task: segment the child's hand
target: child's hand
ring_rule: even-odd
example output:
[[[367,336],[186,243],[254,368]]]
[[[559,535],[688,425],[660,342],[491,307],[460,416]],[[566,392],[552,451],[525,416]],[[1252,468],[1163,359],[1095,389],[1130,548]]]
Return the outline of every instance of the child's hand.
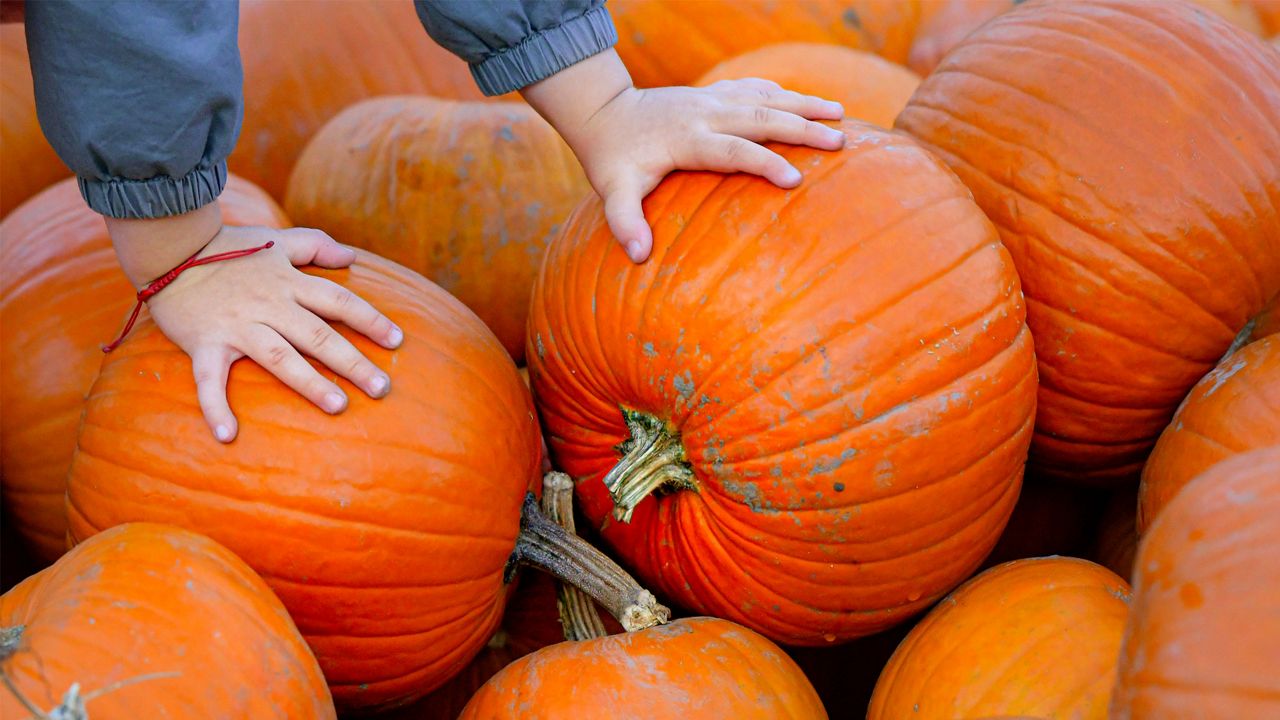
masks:
[[[775,83],[757,79],[718,82],[705,88],[674,87],[639,90],[632,87],[628,73],[612,49],[583,61],[521,91],[530,104],[548,119],[575,152],[593,186],[603,199],[609,228],[634,262],[642,262],[651,252],[652,236],[640,203],[669,172],[678,169],[750,172],[764,177],[780,187],[791,188],[801,183],[801,173],[776,153],[756,143],[778,141],[830,150],[844,146],[843,132],[812,120],[838,120],[844,115],[840,104],[783,90]]]
[[[150,313],[163,333],[191,356],[199,404],[215,438],[227,443],[237,435],[237,424],[226,399],[227,374],[233,361],[248,356],[327,413],[340,413],[348,404],[344,392],[303,359],[302,353],[314,358],[377,399],[390,391],[390,378],[321,318],[340,321],[385,347],[396,348],[404,338],[400,329],[363,299],[332,281],[303,274],[294,267],[311,264],[332,268],[350,266],[356,254],[319,230],[223,227],[216,203],[183,216],[158,220],[107,220],[125,274],[140,288],[184,259],[211,237],[200,256],[259,246],[274,240],[275,246],[246,257],[190,268],[148,302]]]

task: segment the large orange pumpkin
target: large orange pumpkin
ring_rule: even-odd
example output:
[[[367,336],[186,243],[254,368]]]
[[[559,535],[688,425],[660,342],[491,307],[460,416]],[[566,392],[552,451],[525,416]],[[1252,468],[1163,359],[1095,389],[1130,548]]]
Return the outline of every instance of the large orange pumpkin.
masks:
[[[156,524],[138,523],[115,527],[78,546],[51,567],[24,581],[0,598],[0,669],[10,687],[0,691],[0,715],[13,720],[30,716],[14,690],[39,709],[57,718],[178,718],[220,720],[227,718],[335,718],[334,706],[317,663],[279,599],[245,563],[220,544],[188,531]],[[84,702],[80,713],[54,714],[53,709],[69,695]]]
[[[1280,62],[1260,41],[1207,11],[1183,2],[1066,1],[1029,2],[987,23],[959,45],[923,83],[895,124],[933,148],[957,173],[998,228],[1017,265],[1024,288],[1040,371],[1040,393],[1032,465],[1058,476],[1101,482],[1135,479],[1156,438],[1189,388],[1215,364],[1247,321],[1280,290]]]
[[[618,31],[617,52],[625,62],[637,87],[690,84],[719,62],[767,44],[792,41],[831,43],[873,52],[895,62],[904,61],[921,12],[919,0],[704,0],[689,2],[680,0],[610,0],[608,6]]]
[[[459,99],[482,99],[465,63],[430,39],[409,2],[335,0],[302,4],[272,0],[240,0],[239,44],[244,70],[245,117],[238,143],[229,160],[231,170],[257,183],[277,198],[283,199],[291,168],[311,136],[348,105],[376,96],[394,94],[420,94]]]
[[[1125,631],[1112,707],[1114,720],[1157,720],[1192,718],[1231,720],[1280,717],[1280,552],[1280,446],[1234,456],[1210,468],[1182,490],[1155,521],[1142,540],[1135,565],[1133,609]]]
[[[1245,346],[1227,357],[1193,388],[1162,435],[1143,470],[1138,509],[1138,532],[1144,533],[1161,511],[1186,484],[1213,465],[1235,454],[1263,447],[1280,445],[1280,336],[1271,336]]]
[[[70,169],[65,166],[44,137],[37,118],[33,86],[23,25],[9,23],[0,28],[0,92],[0,169],[0,217],[4,217],[29,198],[60,179],[72,175]]]
[[[1016,500],[1034,411],[1035,371],[1017,277],[993,229],[952,174],[910,139],[865,124],[846,122],[846,148],[837,152],[773,146],[806,173],[805,184],[790,192],[748,175],[674,173],[644,201],[655,239],[652,257],[634,266],[612,239],[596,198],[579,208],[549,251],[538,278],[530,316],[529,371],[556,465],[575,478],[585,513],[643,580],[683,606],[738,622],[784,643],[823,644],[882,630],[924,608],[971,573],[994,544]]]
[[[188,358],[147,321],[105,361],[89,395],[68,484],[68,521],[76,541],[124,521],[149,520],[193,528],[221,542],[245,559],[277,592],[315,652],[340,707],[361,708],[405,702],[429,692],[463,667],[494,633],[507,595],[502,574],[518,533],[521,499],[539,471],[540,438],[528,391],[500,344],[474,315],[441,289],[398,265],[361,251],[351,270],[309,271],[345,285],[388,315],[406,333],[402,347],[393,353],[341,327],[358,349],[392,376],[392,392],[376,401],[337,378],[352,400],[342,415],[326,416],[255,364],[244,360],[232,366],[228,392],[242,429],[235,442],[225,447],[211,438],[198,407]]]
[[[533,279],[550,238],[590,188],[571,150],[536,112],[523,103],[450,102],[420,96],[373,99],[346,109],[317,134],[299,160],[290,182],[286,206],[295,223],[324,229],[340,241],[368,249],[425,275],[466,304],[491,328],[518,363],[523,361],[526,319]]]
[[[1108,570],[1086,561],[1061,556],[1013,561],[990,569],[966,583],[945,599],[911,631],[885,667],[872,698],[867,720],[898,720],[904,718],[950,720],[975,717],[1019,715],[1086,720],[1104,720],[1129,603],[1129,585]]]
[[[754,77],[772,80],[789,90],[822,97],[842,103],[846,117],[865,121],[884,127],[890,126],[920,82],[920,78],[904,67],[867,52],[829,44],[796,42],[770,45],[740,55],[718,64],[700,78],[695,84],[702,86],[721,80]]]
[[[119,268],[103,218],[86,207],[74,179],[66,179],[34,197],[0,224],[0,299],[2,359],[0,369],[0,466],[3,476],[2,489],[6,510],[37,557],[47,565],[66,550],[65,490],[82,404],[102,361],[101,345],[111,340],[135,301],[135,291]],[[225,222],[234,225],[286,226],[287,222],[277,204],[255,186],[232,175],[220,200]]]

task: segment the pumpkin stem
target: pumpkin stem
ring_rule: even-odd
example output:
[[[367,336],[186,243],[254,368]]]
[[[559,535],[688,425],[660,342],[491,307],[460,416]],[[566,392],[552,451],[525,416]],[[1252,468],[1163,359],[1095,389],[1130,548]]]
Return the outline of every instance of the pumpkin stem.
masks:
[[[577,641],[606,637],[608,633],[597,611],[593,600],[584,592],[571,584],[560,582],[557,586],[557,605],[566,640]],[[549,518],[572,535],[576,535],[572,501],[574,486],[568,474],[553,471],[546,474],[543,482],[542,511]]]
[[[678,433],[654,416],[623,408],[622,413],[631,436],[615,448],[623,457],[606,475],[603,480],[614,501],[614,517],[623,522],[629,522],[635,507],[655,490],[664,489],[671,491],[685,489],[697,491],[697,487],[692,469],[688,462]]]
[[[1220,363],[1235,352],[1252,340],[1252,334],[1257,324],[1258,317],[1250,318],[1218,361]]]
[[[505,578],[509,583],[519,565],[529,565],[550,573],[563,583],[571,584],[583,590],[616,617],[626,631],[630,632],[665,623],[671,612],[614,562],[594,547],[550,520],[539,509],[534,493],[527,493],[522,507],[521,526],[515,548],[507,564]]]

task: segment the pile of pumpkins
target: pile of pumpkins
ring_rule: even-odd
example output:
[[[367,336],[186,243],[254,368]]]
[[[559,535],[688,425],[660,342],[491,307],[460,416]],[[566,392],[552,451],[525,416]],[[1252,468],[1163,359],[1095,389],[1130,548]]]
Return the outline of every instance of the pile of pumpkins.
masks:
[[[1280,6],[1262,1],[610,0],[622,56],[640,87],[758,76],[845,103],[843,151],[775,146],[806,178],[789,191],[752,176],[677,171],[644,200],[655,251],[638,266],[616,245],[572,152],[518,96],[480,99],[462,63],[426,40],[408,3],[291,3],[243,0],[240,20],[247,116],[221,204],[228,224],[317,227],[361,250],[351,270],[308,269],[364,296],[405,330],[396,352],[340,330],[394,380],[382,401],[352,391],[346,412],[327,417],[248,360],[234,365],[227,390],[243,430],[229,447],[211,438],[196,403],[189,358],[146,321],[106,358],[98,349],[133,302],[105,231],[38,132],[20,25],[4,25],[0,425],[6,569],[43,567],[0,597],[0,707],[5,717],[218,717],[632,717],[1105,718],[1280,717],[1280,194],[1280,40]],[[584,538],[537,508],[547,464],[571,477]],[[616,617],[601,623],[576,586]]]

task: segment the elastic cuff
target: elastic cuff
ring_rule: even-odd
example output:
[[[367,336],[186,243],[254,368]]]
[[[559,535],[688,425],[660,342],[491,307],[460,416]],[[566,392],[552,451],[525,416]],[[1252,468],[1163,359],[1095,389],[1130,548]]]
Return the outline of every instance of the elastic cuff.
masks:
[[[215,200],[221,193],[227,181],[227,164],[223,161],[212,166],[198,167],[181,178],[160,176],[146,180],[135,180],[116,178],[106,180],[78,177],[80,191],[91,209],[103,215],[118,219],[152,219],[183,214],[197,209]]]
[[[470,67],[472,75],[482,92],[487,96],[500,95],[526,87],[613,46],[617,41],[617,33],[606,7],[602,5],[580,16],[526,38],[514,47],[505,49]]]

